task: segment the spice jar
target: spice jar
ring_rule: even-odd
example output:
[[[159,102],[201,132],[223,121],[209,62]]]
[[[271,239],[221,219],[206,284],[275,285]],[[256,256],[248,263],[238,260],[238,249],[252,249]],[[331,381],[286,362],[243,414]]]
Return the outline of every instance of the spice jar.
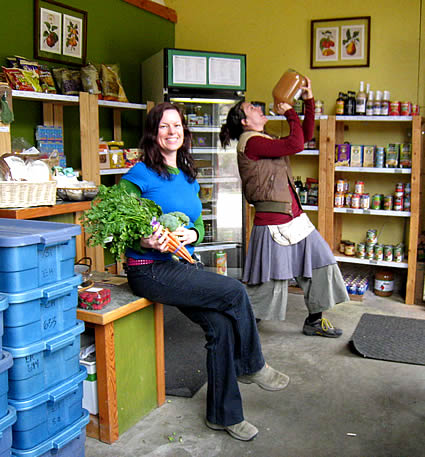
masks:
[[[374,293],[379,296],[386,297],[391,296],[393,292],[394,282],[394,277],[392,272],[388,271],[381,271],[375,274]]]
[[[274,103],[274,108],[277,113],[277,105],[281,103],[287,103],[291,105],[294,105],[295,100],[299,99],[302,92],[301,88],[307,85],[305,77],[298,73],[294,70],[288,69],[281,77],[275,86],[272,92]]]

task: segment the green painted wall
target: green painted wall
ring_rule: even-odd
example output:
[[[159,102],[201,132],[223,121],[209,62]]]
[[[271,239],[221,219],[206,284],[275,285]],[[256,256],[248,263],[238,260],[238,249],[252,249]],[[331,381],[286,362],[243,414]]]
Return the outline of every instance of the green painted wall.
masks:
[[[117,375],[117,396],[119,431],[120,435],[134,425],[145,415],[157,406],[156,371],[155,344],[154,319],[154,311],[152,305],[114,322],[116,371]]]
[[[162,18],[120,0],[64,0],[65,4],[88,12],[87,59],[94,63],[119,63],[121,68],[121,77],[129,102],[141,103],[141,85],[140,64],[143,60],[164,47],[174,47],[174,24]],[[20,0],[13,2],[3,2],[1,7],[2,23],[0,34],[0,62],[5,65],[5,56],[18,55],[33,58],[33,43],[34,31],[33,20],[34,0]],[[11,131],[12,137],[23,137],[33,144],[34,140],[34,127],[42,122],[42,103],[15,101],[14,106],[16,121],[12,124]],[[72,155],[71,165],[77,168],[80,166],[79,155],[80,145],[78,107],[67,107],[64,111],[65,145],[67,157]],[[122,114],[123,130],[123,138],[127,147],[136,147],[141,136],[142,112],[127,111]],[[100,109],[100,134],[105,140],[112,139],[112,110]],[[49,66],[57,65],[46,62]]]

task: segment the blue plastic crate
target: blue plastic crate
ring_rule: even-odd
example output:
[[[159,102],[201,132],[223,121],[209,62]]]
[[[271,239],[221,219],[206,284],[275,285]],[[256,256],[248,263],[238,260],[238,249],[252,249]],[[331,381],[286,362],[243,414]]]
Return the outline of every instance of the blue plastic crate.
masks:
[[[12,457],[84,457],[85,453],[85,440],[86,438],[85,427],[90,421],[89,413],[83,409],[81,417],[75,422],[58,434],[35,447],[27,450],[19,450],[12,447]]]
[[[78,320],[76,324],[72,329],[60,334],[22,348],[14,348],[5,346],[5,349],[13,355],[13,365],[9,372],[9,399],[20,400],[24,400],[52,387],[75,375],[79,372],[79,363],[80,335],[84,330],[84,322]]]
[[[80,371],[77,375],[70,378],[56,386],[26,400],[21,401],[13,400],[9,400],[11,406],[16,409],[17,419],[12,428],[13,440],[13,447],[17,449],[29,449],[35,447],[60,432],[80,418],[82,414],[83,382],[87,374],[85,367],[80,367]]]
[[[1,351],[0,370],[0,418],[4,417],[8,411],[8,370],[12,367],[13,363],[12,355],[5,351]]]
[[[0,420],[0,457],[11,457],[12,435],[12,427],[16,420],[16,411],[12,406],[8,406],[7,414]]]
[[[33,289],[69,278],[74,275],[74,264],[76,252],[75,243],[75,237],[81,233],[80,225],[67,224],[44,221],[26,220],[0,219],[0,292],[15,293]]]
[[[9,304],[8,298],[7,295],[0,294],[0,351],[1,351],[3,343],[4,325],[4,311],[8,308]]]
[[[76,320],[76,310],[78,303],[78,285],[82,282],[81,275],[76,275],[66,280],[27,291],[13,294],[7,294],[9,305],[4,314],[4,326],[3,345],[10,347],[23,347],[58,334],[75,326]]]

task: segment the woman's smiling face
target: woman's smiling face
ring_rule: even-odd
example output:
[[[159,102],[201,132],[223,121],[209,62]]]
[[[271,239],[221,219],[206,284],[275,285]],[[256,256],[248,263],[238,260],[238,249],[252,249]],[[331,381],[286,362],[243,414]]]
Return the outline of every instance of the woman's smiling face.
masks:
[[[184,133],[182,121],[179,112],[173,109],[166,109],[164,112],[158,127],[157,142],[164,153],[176,152],[182,145],[184,140]]]

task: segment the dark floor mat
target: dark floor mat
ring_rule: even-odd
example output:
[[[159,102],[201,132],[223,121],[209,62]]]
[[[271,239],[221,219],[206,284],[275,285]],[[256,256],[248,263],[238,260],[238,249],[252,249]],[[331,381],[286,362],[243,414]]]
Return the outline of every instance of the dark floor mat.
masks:
[[[425,365],[425,320],[382,315],[378,315],[365,313],[362,316],[352,336],[352,344],[355,350],[362,356],[376,359],[421,365]]]
[[[207,379],[206,362],[205,336],[201,327],[191,321],[176,308],[171,306],[164,306],[164,327],[165,375],[166,395],[185,397],[191,397],[203,386]]]

